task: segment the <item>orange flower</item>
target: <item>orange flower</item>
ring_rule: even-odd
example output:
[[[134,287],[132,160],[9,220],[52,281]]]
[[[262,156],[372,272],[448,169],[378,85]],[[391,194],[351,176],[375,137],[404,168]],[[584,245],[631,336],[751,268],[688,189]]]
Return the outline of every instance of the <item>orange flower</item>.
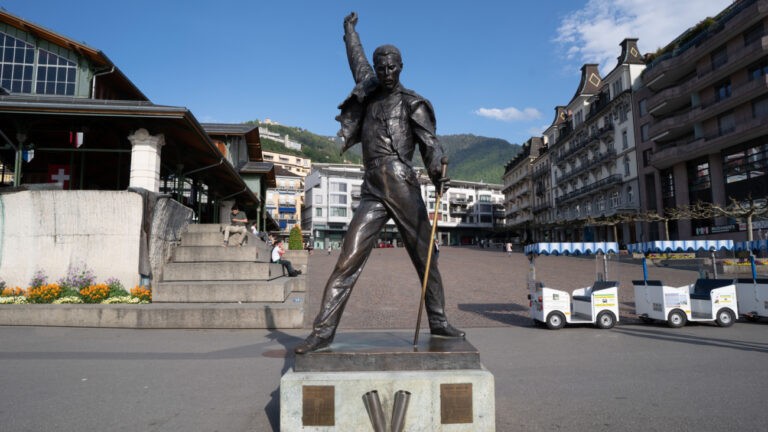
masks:
[[[132,296],[138,298],[143,301],[151,302],[151,291],[143,286],[137,286],[130,290]]]
[[[18,287],[6,287],[0,293],[0,297],[16,297],[24,295],[24,291],[22,288]]]
[[[84,288],[80,290],[80,294],[84,302],[89,303],[99,303],[108,297],[110,290],[109,286],[104,283],[93,285]]]
[[[36,287],[29,287],[27,294],[27,298],[30,303],[50,303],[57,298],[61,296],[62,290],[60,286],[56,283],[52,283]]]

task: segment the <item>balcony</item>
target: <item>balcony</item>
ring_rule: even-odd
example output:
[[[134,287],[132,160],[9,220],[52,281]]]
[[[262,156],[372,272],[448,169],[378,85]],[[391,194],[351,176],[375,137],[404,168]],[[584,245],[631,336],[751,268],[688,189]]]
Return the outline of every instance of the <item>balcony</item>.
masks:
[[[466,206],[457,206],[451,205],[449,208],[449,213],[451,217],[458,217],[469,214],[467,209]]]
[[[678,163],[693,159],[700,156],[718,152],[723,149],[731,146],[760,136],[764,134],[768,127],[768,117],[761,117],[747,122],[737,123],[735,128],[730,132],[708,137],[700,138],[695,140],[679,142],[673,145],[658,149],[650,156],[650,161],[651,165],[658,169],[663,169],[668,168]]]
[[[593,183],[572,191],[556,199],[557,206],[560,206],[568,202],[582,197],[585,195],[605,189],[609,188],[621,183],[623,177],[619,174],[614,174]]]
[[[733,89],[730,97],[717,101],[713,99],[707,101],[699,107],[693,110],[693,114],[692,123],[698,123],[708,119],[714,118],[723,113],[740,105],[746,104],[768,92],[768,76],[763,76],[759,78],[741,85]]]
[[[568,181],[581,175],[587,174],[592,169],[603,164],[614,161],[616,157],[616,151],[611,148],[597,155],[591,159],[586,164],[573,168],[570,172],[559,177],[555,180],[559,183]]]
[[[766,9],[765,3],[761,1],[745,0],[738,3],[733,3],[723,15],[719,17],[718,21],[707,28],[701,30],[689,40],[672,51],[662,55],[647,66],[643,74],[643,79],[647,86],[653,90],[660,90],[677,82],[695,67],[695,61],[742,32],[747,27],[761,19]]]
[[[552,208],[552,204],[550,202],[546,201],[535,205],[533,206],[532,210],[534,214],[541,213],[541,212],[549,209]]]

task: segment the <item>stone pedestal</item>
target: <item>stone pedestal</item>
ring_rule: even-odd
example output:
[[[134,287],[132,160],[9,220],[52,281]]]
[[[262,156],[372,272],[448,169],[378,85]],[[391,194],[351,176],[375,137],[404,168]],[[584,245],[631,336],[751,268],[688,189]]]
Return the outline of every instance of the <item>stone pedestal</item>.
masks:
[[[330,349],[296,357],[295,368],[281,378],[281,431],[374,431],[369,414],[370,407],[364,401],[366,394],[376,390],[381,408],[379,416],[385,419],[388,432],[393,416],[395,396],[398,391],[409,392],[409,398],[405,410],[404,431],[495,431],[495,400],[493,375],[480,364],[478,351],[466,340],[436,338],[424,334],[418,347],[412,347],[412,334],[400,333],[354,333],[338,335]]]

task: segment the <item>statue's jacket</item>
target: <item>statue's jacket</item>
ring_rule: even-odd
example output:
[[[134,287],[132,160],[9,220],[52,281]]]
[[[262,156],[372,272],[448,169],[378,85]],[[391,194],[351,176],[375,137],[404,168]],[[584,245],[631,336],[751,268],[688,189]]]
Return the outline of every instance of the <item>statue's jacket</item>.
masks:
[[[440,178],[441,172],[440,162],[444,152],[435,135],[436,120],[433,107],[429,101],[413,91],[400,86],[399,90],[401,102],[392,106],[387,114],[387,128],[393,149],[402,162],[410,167],[416,143],[418,143],[422,157],[430,177],[434,181]],[[356,144],[369,138],[363,136],[364,130],[363,125],[370,97],[379,89],[379,82],[365,55],[356,33],[345,35],[350,66],[357,84],[349,95],[339,106],[341,113],[335,118],[342,124],[338,134],[344,141],[342,153]]]

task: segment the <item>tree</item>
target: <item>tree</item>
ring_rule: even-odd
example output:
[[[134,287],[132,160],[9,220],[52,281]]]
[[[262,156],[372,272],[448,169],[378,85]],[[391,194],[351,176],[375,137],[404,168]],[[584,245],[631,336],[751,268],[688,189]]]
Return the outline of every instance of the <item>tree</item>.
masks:
[[[694,205],[690,206],[690,219],[705,219],[715,217],[729,217],[746,223],[747,238],[748,242],[753,240],[753,218],[768,217],[768,201],[764,198],[754,200],[750,195],[745,201],[738,201],[732,198],[730,204],[725,206],[706,202],[699,202]]]
[[[289,236],[289,250],[303,250],[303,240],[302,236],[301,229],[299,225],[295,225],[290,231]]]

